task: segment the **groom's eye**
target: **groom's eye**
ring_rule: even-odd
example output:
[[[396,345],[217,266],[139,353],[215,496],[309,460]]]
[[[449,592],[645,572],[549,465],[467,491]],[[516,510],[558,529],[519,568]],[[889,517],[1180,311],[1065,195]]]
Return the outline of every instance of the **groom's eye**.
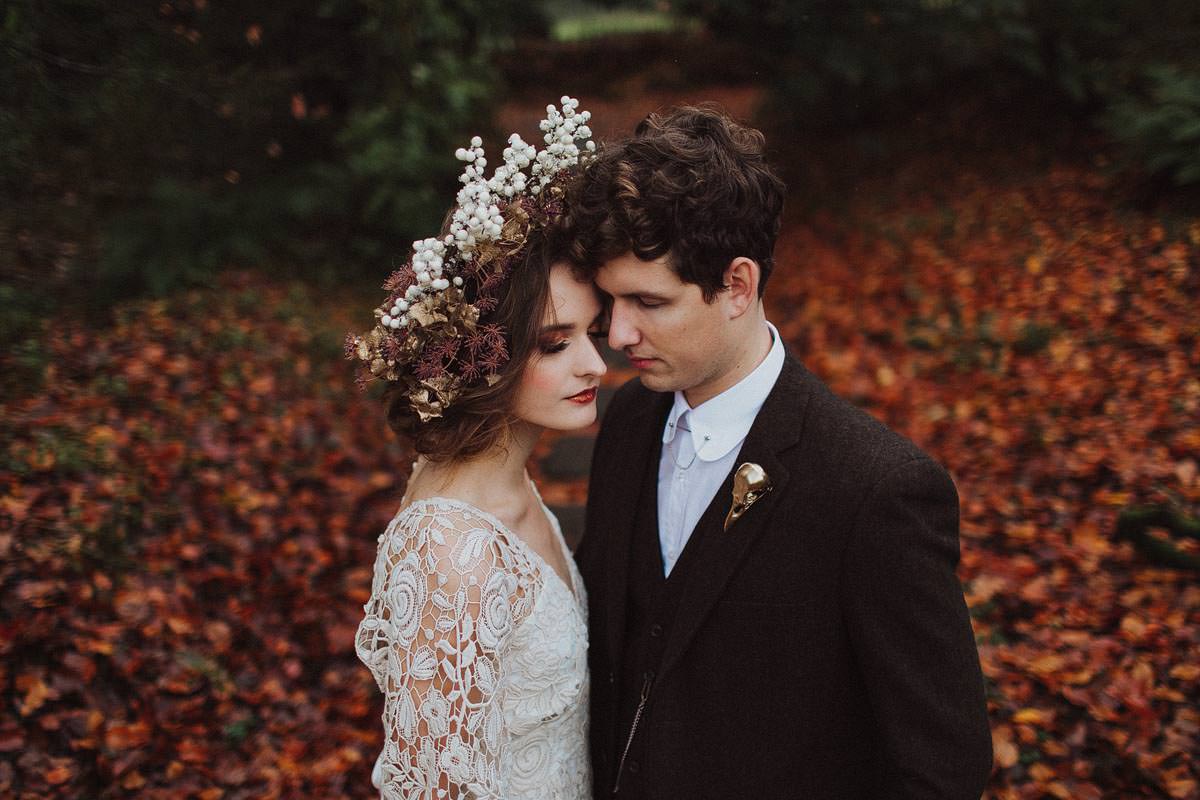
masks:
[[[637,297],[636,300],[640,307],[647,308],[656,308],[665,304],[661,301],[656,299]]]

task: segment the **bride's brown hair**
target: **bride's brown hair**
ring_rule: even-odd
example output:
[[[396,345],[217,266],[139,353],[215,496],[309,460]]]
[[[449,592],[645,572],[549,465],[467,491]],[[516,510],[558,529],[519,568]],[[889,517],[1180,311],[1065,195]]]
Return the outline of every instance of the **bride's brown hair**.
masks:
[[[389,427],[412,445],[415,452],[433,461],[465,460],[480,454],[504,440],[514,420],[512,410],[516,392],[528,363],[537,350],[544,310],[549,302],[549,270],[556,258],[547,238],[540,229],[531,232],[524,248],[523,259],[512,271],[505,283],[496,308],[482,317],[480,323],[496,323],[504,330],[509,359],[498,374],[498,380],[490,386],[485,382],[463,390],[441,416],[422,422],[401,385],[390,384],[383,395]]]

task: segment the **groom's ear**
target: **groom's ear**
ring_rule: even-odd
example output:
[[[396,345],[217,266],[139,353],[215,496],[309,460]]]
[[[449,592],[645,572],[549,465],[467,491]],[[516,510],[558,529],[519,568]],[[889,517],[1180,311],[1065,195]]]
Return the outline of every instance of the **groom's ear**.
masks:
[[[726,304],[732,318],[738,318],[758,302],[758,289],[761,278],[760,267],[756,261],[747,257],[735,257],[728,265],[723,276],[724,289],[720,295]]]

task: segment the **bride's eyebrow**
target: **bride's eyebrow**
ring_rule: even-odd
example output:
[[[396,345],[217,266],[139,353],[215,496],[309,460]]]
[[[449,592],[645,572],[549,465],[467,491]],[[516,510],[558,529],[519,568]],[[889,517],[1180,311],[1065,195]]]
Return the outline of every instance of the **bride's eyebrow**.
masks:
[[[575,325],[571,323],[559,323],[541,327],[540,335],[544,336],[549,334],[572,331],[575,327]]]

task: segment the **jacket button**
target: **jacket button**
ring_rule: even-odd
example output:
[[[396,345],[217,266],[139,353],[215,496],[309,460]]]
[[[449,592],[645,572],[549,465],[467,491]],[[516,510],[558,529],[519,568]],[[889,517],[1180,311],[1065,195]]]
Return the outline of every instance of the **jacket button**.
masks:
[[[661,636],[663,632],[663,628],[661,624],[654,624],[650,629],[650,636],[653,638],[657,638]]]
[[[635,774],[640,771],[640,766],[639,762],[635,760],[630,760],[627,765],[628,772]]]
[[[609,685],[615,684],[615,676],[614,672],[610,671],[607,676]]]

